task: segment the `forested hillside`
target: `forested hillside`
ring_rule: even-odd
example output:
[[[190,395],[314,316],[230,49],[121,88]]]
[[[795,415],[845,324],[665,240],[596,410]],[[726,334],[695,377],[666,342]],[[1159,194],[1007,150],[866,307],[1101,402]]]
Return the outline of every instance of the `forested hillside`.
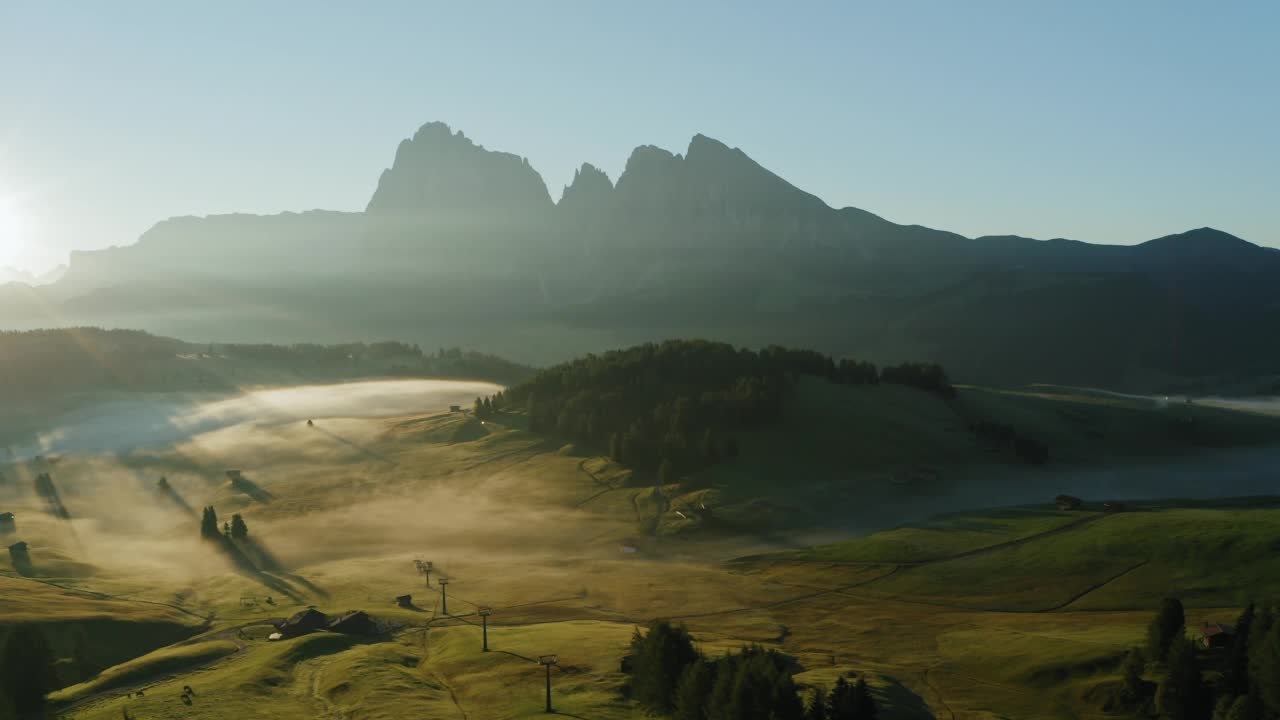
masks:
[[[530,429],[561,436],[604,449],[619,463],[666,473],[697,468],[738,454],[734,431],[779,423],[785,412],[784,398],[795,381],[802,375],[821,377],[838,384],[865,385],[883,382],[917,387],[949,398],[955,394],[942,367],[931,364],[907,364],[880,370],[870,363],[845,358],[837,360],[817,352],[772,346],[756,351],[703,340],[677,340],[592,355],[543,370],[531,379],[480,405],[481,414],[495,408],[528,412]]]

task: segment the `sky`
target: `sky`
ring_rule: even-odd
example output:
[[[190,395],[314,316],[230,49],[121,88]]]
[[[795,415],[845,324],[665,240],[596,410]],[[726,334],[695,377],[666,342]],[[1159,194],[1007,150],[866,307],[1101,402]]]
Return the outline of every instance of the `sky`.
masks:
[[[1265,245],[1280,245],[1280,2],[1093,1],[711,2],[240,2],[0,0],[0,263],[38,272],[65,261],[70,250],[129,244],[158,220],[181,215],[363,208],[400,141],[428,121],[442,120],[489,148],[522,154],[541,172],[555,199],[581,162],[592,162],[616,179],[633,147],[652,143],[680,153],[699,131],[740,148],[766,167],[836,207],[857,206],[898,222],[928,225],[969,235],[1016,234],[1125,244],[1208,225]]]

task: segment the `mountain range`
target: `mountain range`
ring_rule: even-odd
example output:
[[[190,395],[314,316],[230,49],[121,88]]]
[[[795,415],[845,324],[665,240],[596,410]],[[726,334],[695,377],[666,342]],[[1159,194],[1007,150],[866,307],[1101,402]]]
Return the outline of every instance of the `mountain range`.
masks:
[[[911,359],[937,360],[959,381],[987,383],[1057,382],[1145,391],[1254,386],[1275,382],[1280,354],[1280,252],[1207,227],[1127,246],[1006,236],[969,237],[916,225],[899,225],[860,208],[833,208],[723,143],[697,134],[682,155],[649,145],[634,149],[616,183],[593,165],[583,164],[557,203],[527,158],[487,149],[441,123],[429,123],[399,145],[391,167],[382,173],[365,211],[183,217],[161,221],[131,246],[73,253],[66,275],[42,288],[13,283],[0,288],[0,323],[10,328],[89,324],[137,328],[204,341],[344,341],[393,337],[433,344],[461,344],[536,364],[642,340],[696,335],[751,345],[780,342],[885,363]]]

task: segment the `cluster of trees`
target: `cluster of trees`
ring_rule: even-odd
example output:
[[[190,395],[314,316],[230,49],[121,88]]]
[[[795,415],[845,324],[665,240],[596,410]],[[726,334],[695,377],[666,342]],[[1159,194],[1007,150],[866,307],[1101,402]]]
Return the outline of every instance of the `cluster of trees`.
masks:
[[[883,380],[919,387],[948,396],[954,392],[941,368],[931,365],[903,365],[878,374],[874,365],[845,359],[837,362],[822,353],[771,346],[757,352],[721,343],[697,340],[676,340],[594,355],[551,367],[492,399],[492,408],[527,411],[531,430],[559,434],[599,448],[607,448],[614,459],[631,466],[655,470],[668,463],[677,470],[691,470],[736,455],[738,445],[730,433],[781,421],[785,391],[800,375],[813,375],[844,384],[872,384]]]
[[[47,717],[45,695],[58,687],[53,653],[38,625],[32,624],[17,624],[5,635],[0,653],[0,717],[31,718]]]
[[[662,620],[643,635],[638,630],[632,640],[631,690],[634,698],[647,712],[672,716],[676,720],[875,720],[879,711],[863,679],[852,685],[842,678],[830,694],[817,690],[806,708],[792,677],[791,665],[785,657],[775,651],[752,646],[716,659],[706,658],[695,648],[691,637],[684,628]]]
[[[462,377],[491,380],[499,382],[517,382],[532,375],[533,369],[497,356],[457,348],[441,348],[435,353],[422,350],[419,345],[393,341],[370,343],[350,343],[334,345],[296,344],[286,346],[265,344],[221,344],[207,346],[207,355],[317,373],[345,374],[355,370],[367,372],[375,370],[389,375],[406,376]]]
[[[880,378],[882,382],[910,386],[927,391],[948,399],[955,397],[956,391],[943,368],[939,365],[930,363],[904,363],[893,367],[886,367],[881,371]]]
[[[242,540],[248,538],[248,531],[247,524],[239,513],[233,514],[230,522],[224,522],[220,530],[215,507],[207,506],[203,508],[200,527],[200,534],[202,538],[216,540],[223,538],[229,538]]]
[[[1151,700],[1149,686],[1142,678],[1148,667],[1153,666],[1160,672],[1161,678],[1154,695],[1155,708],[1160,717],[1170,720],[1275,720],[1280,717],[1280,607],[1265,605],[1260,609],[1251,604],[1238,619],[1230,645],[1215,652],[1201,653],[1198,643],[1186,635],[1184,608],[1179,600],[1170,598],[1163,601],[1160,609],[1149,625],[1146,648],[1134,648],[1126,655],[1122,667],[1121,697],[1129,706],[1144,706]]]
[[[1019,433],[1013,425],[983,420],[971,423],[970,428],[978,437],[986,440],[997,447],[1011,449],[1019,459],[1030,464],[1039,465],[1045,464],[1049,458],[1049,445]]]
[[[478,418],[485,419],[493,417],[496,414],[502,393],[500,392],[495,397],[476,398],[474,404],[474,415]]]

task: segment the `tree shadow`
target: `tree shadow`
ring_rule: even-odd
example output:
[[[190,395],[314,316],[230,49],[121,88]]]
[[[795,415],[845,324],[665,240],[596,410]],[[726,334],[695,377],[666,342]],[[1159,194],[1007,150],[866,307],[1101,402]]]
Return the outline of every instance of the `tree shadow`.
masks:
[[[291,582],[322,598],[328,598],[331,593],[302,576],[291,573],[276,556],[267,548],[263,542],[253,537],[245,537],[231,540],[251,562],[257,570],[279,577],[284,581]]]
[[[196,517],[195,511],[175,489],[171,486],[166,484],[157,488],[157,492],[160,497],[175,506],[187,515],[193,518]]]
[[[222,553],[227,556],[239,573],[254,580],[276,592],[287,597],[297,603],[301,603],[305,597],[294,587],[283,580],[263,572],[254,563],[251,558],[239,548],[231,538],[219,535],[216,540],[211,539]]]
[[[248,496],[253,500],[262,504],[267,504],[273,500],[273,495],[259,485],[240,474],[231,477],[231,486],[238,491],[243,493]]]
[[[45,501],[49,514],[60,519],[68,520],[72,517],[64,504],[51,475],[47,473],[38,473],[33,481],[34,492]]]
[[[353,442],[317,425],[313,425],[312,428],[334,440],[350,447],[371,458],[388,464],[394,466],[399,465],[398,461],[389,458],[370,449]]]
[[[936,718],[923,698],[894,678],[881,675],[879,684],[871,687],[871,691],[881,709],[880,716],[897,720],[935,720]]]

